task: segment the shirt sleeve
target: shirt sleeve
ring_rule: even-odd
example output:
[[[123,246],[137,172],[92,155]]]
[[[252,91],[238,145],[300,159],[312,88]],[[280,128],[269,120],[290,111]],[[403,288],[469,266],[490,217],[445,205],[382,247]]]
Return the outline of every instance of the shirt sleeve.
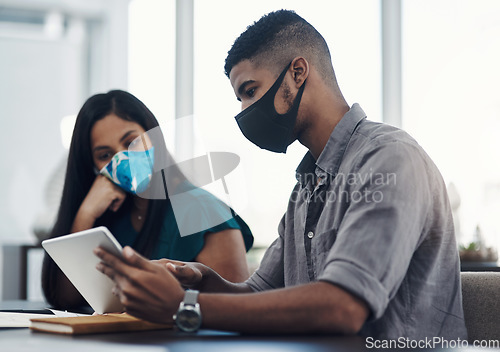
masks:
[[[429,178],[426,171],[428,160],[417,146],[399,142],[392,142],[382,145],[378,145],[369,152],[361,156],[357,164],[355,178],[359,181],[345,186],[350,196],[348,208],[339,228],[336,241],[327,256],[324,270],[317,279],[335,284],[364,300],[371,309],[371,319],[376,319],[382,316],[389,302],[395,295],[405,276],[414,252],[422,240],[423,229],[432,199],[429,188]]]
[[[278,229],[279,236],[270,246],[265,253],[259,267],[246,282],[254,291],[263,291],[280,288],[284,287],[284,253],[283,238],[285,222],[285,216],[283,216]]]
[[[172,243],[176,248],[175,253],[180,253],[183,258],[191,258],[188,260],[194,260],[199,253],[204,248],[206,234],[219,232],[228,229],[239,229],[242,234],[245,246],[247,251],[252,247],[254,239],[250,229],[247,225],[230,207],[210,193],[200,188],[193,188],[174,211],[175,216],[175,220],[179,229],[196,229],[195,233],[188,230],[188,234],[183,234],[181,231],[176,235],[181,237],[175,239]]]

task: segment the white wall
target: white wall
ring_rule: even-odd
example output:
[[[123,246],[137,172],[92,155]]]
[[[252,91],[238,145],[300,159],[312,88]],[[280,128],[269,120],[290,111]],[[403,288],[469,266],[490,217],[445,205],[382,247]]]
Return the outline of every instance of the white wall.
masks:
[[[472,240],[475,228],[479,225],[488,244],[500,248],[500,225],[498,221],[500,206],[500,141],[498,134],[500,127],[500,104],[498,84],[500,77],[500,21],[500,2],[495,0],[465,0],[461,1],[447,0],[405,0],[403,6],[403,102],[403,127],[413,135],[426,150],[440,169],[447,183],[454,183],[455,197],[460,196],[461,204],[457,212],[461,221],[461,230],[457,234],[459,241],[465,244]]]
[[[33,228],[36,217],[47,209],[44,192],[46,187],[55,182],[54,172],[65,173],[64,159],[67,152],[63,147],[60,126],[63,117],[76,114],[86,99],[92,94],[114,88],[127,89],[128,9],[128,0],[76,0],[69,2],[62,0],[39,1],[27,0],[0,0],[0,102],[0,199],[0,245],[8,243],[36,243]],[[9,267],[0,267],[0,300],[3,284],[9,280]]]
[[[80,40],[41,41],[0,37],[0,102],[0,116],[2,135],[0,139],[0,183],[3,187],[0,199],[0,238],[9,241],[26,241],[32,238],[31,229],[35,216],[43,205],[43,192],[48,176],[64,153],[61,142],[60,123],[62,117],[75,113],[75,107],[79,105],[84,97],[85,79],[84,42]]]

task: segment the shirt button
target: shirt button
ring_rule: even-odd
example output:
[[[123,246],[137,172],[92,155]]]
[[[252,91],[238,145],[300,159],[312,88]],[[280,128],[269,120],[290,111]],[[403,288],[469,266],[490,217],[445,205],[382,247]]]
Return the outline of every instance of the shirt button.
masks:
[[[308,238],[311,239],[314,237],[314,233],[311,231],[309,231],[307,235]]]

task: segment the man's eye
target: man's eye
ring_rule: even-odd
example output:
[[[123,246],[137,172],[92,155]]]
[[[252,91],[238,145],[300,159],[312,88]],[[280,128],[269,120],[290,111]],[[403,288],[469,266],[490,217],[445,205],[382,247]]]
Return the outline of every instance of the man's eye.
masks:
[[[249,97],[253,97],[255,93],[256,88],[255,90],[255,88],[251,88],[247,90],[246,90],[245,94]]]

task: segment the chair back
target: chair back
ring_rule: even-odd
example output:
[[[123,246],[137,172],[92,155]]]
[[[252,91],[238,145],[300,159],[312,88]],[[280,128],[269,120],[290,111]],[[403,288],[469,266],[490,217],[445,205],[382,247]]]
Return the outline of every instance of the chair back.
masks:
[[[461,272],[463,304],[465,321],[468,333],[469,344],[476,340],[500,340],[500,272]]]

